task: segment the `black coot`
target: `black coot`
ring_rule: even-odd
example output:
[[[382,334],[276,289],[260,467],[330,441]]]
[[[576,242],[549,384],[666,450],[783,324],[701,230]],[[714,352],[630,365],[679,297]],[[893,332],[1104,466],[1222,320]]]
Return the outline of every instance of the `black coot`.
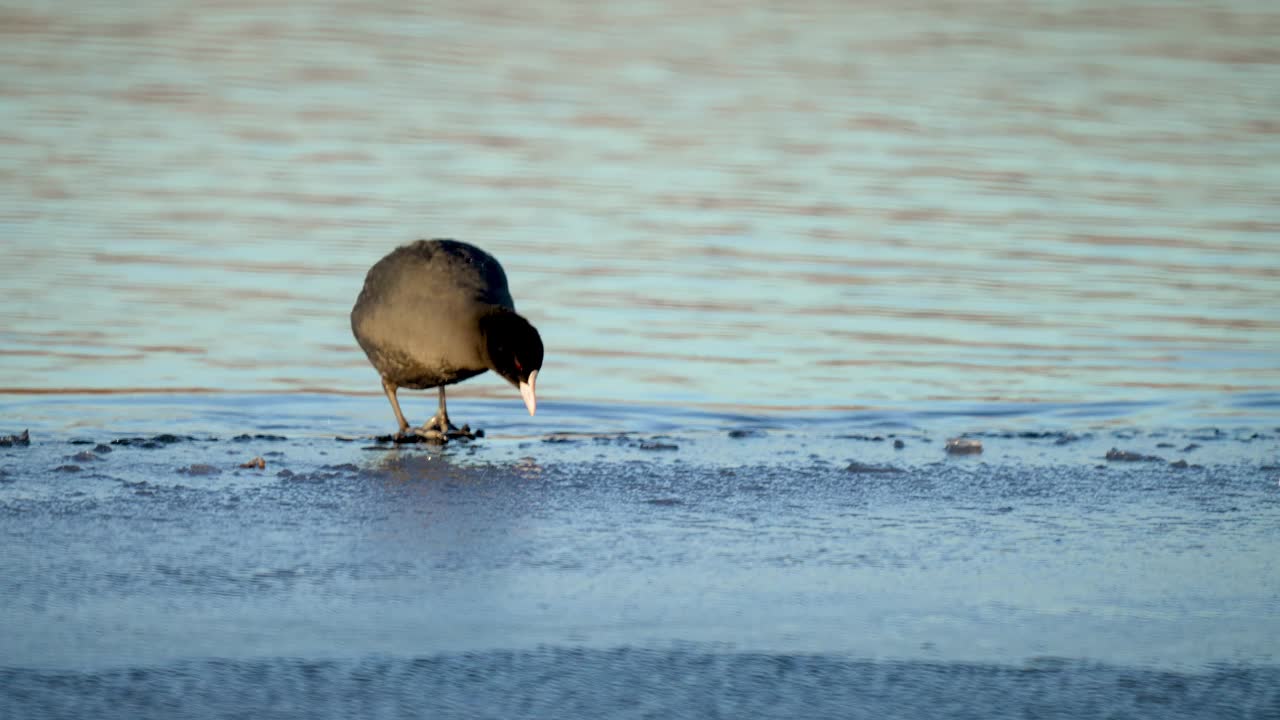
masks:
[[[496,259],[473,245],[452,240],[422,240],[397,248],[372,266],[350,316],[355,338],[381,376],[383,388],[393,408],[402,436],[410,428],[398,404],[397,389],[403,387],[414,389],[439,388],[439,412],[421,427],[426,436],[443,437],[462,434],[450,424],[446,410],[445,387],[492,369],[519,389],[530,415],[535,413],[535,381],[543,360],[543,347],[538,331],[515,310],[504,271]]]

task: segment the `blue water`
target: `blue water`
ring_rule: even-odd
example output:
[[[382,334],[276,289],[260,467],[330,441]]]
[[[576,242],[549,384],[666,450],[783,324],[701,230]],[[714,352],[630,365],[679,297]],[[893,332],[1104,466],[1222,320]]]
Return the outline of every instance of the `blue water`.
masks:
[[[7,262],[0,284],[0,390],[168,390],[379,393],[376,378],[351,338],[346,317],[368,266],[396,245],[418,237],[452,236],[485,246],[505,264],[519,308],[540,327],[549,352],[539,385],[546,400],[706,408],[887,409],[938,403],[1135,403],[1190,422],[1275,412],[1239,400],[1280,390],[1280,197],[1275,10],[1265,3],[1236,3],[1229,9],[1065,2],[1039,8],[921,6],[916,12],[821,3],[786,9],[694,11],[660,1],[586,11],[573,3],[540,3],[536,12],[459,4],[346,6],[319,14],[272,6],[202,8],[164,3],[3,11],[0,92],[0,236]],[[511,394],[491,376],[458,387],[460,398]]]
[[[30,428],[32,445],[0,448],[0,717],[1277,717],[1280,524],[1280,94],[1280,13],[1267,2],[1215,7],[1122,3],[710,6],[651,0],[624,4],[359,3],[330,6],[165,2],[0,6],[0,437]],[[519,308],[538,326],[548,349],[534,418],[511,387],[487,374],[449,390],[451,416],[489,432],[480,443],[394,448],[373,439],[395,427],[374,373],[350,336],[347,315],[369,265],[399,243],[435,235],[474,241],[503,261]],[[401,393],[406,415],[420,423],[435,409],[432,394]],[[983,442],[981,455],[947,455],[943,443],[959,435]]]

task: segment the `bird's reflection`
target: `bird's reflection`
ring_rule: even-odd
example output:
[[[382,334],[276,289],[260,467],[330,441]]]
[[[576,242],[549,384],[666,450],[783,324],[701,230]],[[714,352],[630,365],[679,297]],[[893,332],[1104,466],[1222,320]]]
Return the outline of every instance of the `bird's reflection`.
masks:
[[[522,480],[529,481],[541,480],[543,476],[543,469],[536,459],[530,456],[526,456],[519,459],[511,468],[512,472]]]
[[[397,484],[420,482],[439,483],[443,482],[466,483],[481,481],[490,481],[503,476],[511,476],[521,481],[535,481],[543,479],[544,469],[533,456],[524,456],[509,462],[477,462],[469,455],[461,455],[443,451],[422,452],[414,450],[397,450],[380,454],[365,466],[367,475],[384,479]]]

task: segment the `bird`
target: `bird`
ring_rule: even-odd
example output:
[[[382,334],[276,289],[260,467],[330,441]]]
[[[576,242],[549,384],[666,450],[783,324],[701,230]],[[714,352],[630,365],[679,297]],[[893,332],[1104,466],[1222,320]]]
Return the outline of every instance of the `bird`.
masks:
[[[536,411],[535,384],[545,353],[538,330],[516,311],[503,268],[493,256],[471,244],[450,239],[420,240],[395,248],[369,269],[350,316],[353,335],[378,374],[399,426],[398,441],[414,436],[440,442],[452,437],[473,437],[466,426],[461,432],[448,419],[445,387],[491,370],[517,388],[531,417]],[[438,412],[412,434],[397,399],[398,388],[422,389],[439,388]]]

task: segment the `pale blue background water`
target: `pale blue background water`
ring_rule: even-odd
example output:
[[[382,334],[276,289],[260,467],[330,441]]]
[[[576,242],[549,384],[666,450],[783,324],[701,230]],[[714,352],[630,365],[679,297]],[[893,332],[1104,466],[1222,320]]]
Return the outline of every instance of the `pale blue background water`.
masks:
[[[0,13],[0,234],[5,260],[0,282],[0,390],[172,389],[378,393],[376,378],[350,337],[346,316],[368,266],[396,244],[423,236],[453,236],[485,246],[505,262],[519,306],[540,328],[549,351],[539,387],[547,401],[815,409],[957,402],[1149,402],[1170,421],[1275,414],[1280,381],[1280,125],[1280,15],[1269,3],[1138,5],[1080,2],[957,6],[825,3],[692,9],[660,1],[611,7],[557,1],[523,8],[455,3],[290,6],[255,3],[9,4]],[[483,377],[457,389],[458,397],[511,395],[501,380]]]

